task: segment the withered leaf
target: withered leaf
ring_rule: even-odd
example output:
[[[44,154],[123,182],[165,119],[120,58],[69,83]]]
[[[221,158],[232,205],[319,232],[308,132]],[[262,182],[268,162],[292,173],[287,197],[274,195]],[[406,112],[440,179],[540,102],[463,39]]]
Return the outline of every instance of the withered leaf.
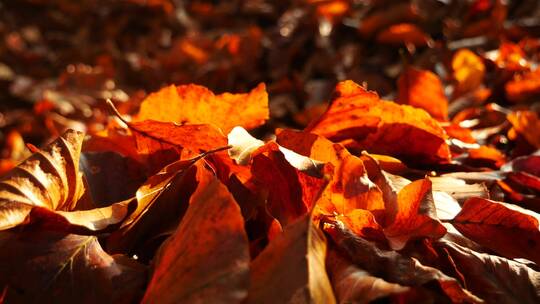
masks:
[[[80,231],[92,232],[102,230],[113,224],[119,223],[128,213],[128,203],[124,202],[101,208],[74,212],[77,202],[85,190],[82,181],[82,175],[79,171],[79,162],[83,133],[75,131],[67,131],[64,135],[53,142],[43,150],[38,151],[11,171],[0,180],[0,231],[33,221],[31,214],[35,215],[40,221],[49,223],[59,229],[70,229]]]
[[[538,149],[540,148],[540,132],[537,131],[540,129],[540,119],[537,113],[532,111],[518,111],[508,114],[507,118],[510,122],[515,130],[520,134],[534,147]]]
[[[540,251],[538,248],[540,245],[539,215],[532,211],[521,208],[517,206],[480,198],[473,198],[466,200],[462,207],[461,211],[451,222],[462,234],[481,245],[493,250],[501,255],[512,258],[519,257],[528,259],[538,263],[540,262]]]
[[[405,256],[395,251],[378,248],[376,244],[359,237],[351,233],[341,222],[337,221],[327,220],[324,224],[324,231],[328,233],[339,249],[343,252],[357,265],[361,268],[372,274],[377,274],[377,276],[389,282],[399,284],[405,286],[412,286],[419,287],[436,281],[446,296],[456,303],[483,303],[482,299],[477,297],[461,286],[459,282],[455,279],[446,275],[438,269],[423,265],[415,258]]]
[[[437,218],[433,199],[431,181],[426,178],[409,184],[399,191],[397,198],[397,212],[393,221],[388,223],[384,230],[385,235],[389,241],[392,248],[396,250],[402,249],[409,239],[421,237],[440,238],[447,232],[442,224]]]
[[[424,163],[434,163],[447,162],[450,157],[449,148],[446,143],[447,135],[438,123],[423,110],[404,105],[399,105],[392,102],[380,100],[377,94],[366,90],[352,81],[345,81],[338,84],[336,88],[336,97],[321,118],[307,127],[306,131],[324,136],[335,142],[341,142],[348,148],[358,151],[364,149],[376,153],[387,154],[412,161]]]
[[[481,58],[471,51],[467,49],[459,49],[453,56],[451,64],[452,65],[453,75],[457,83],[456,90],[458,94],[462,94],[478,88],[482,84],[485,74],[485,66]]]
[[[442,84],[437,75],[427,70],[422,70],[408,66],[398,79],[398,103],[406,104],[423,109],[433,117],[440,120],[447,120],[448,116],[448,101],[444,93]]]
[[[325,268],[325,260],[327,247],[326,239],[321,231],[315,227],[310,214],[306,214],[294,223],[285,228],[283,232],[275,237],[263,251],[251,264],[251,283],[246,303],[335,303],[333,292]]]
[[[467,288],[484,299],[488,303],[518,304],[525,303],[538,303],[540,300],[540,272],[534,270],[521,263],[496,256],[483,253],[476,252],[470,249],[448,241],[442,241],[436,245],[445,248],[458,267],[460,271],[464,276]]]
[[[90,236],[83,236],[54,232],[30,230],[26,231],[6,231],[0,233],[0,267],[2,274],[0,278],[0,286],[7,286],[6,303],[32,303],[36,302],[45,303],[132,303],[141,298],[146,279],[146,267],[122,255],[109,255],[103,251],[96,237]]]
[[[225,186],[208,170],[200,176],[198,187],[190,200],[190,205],[183,219],[175,232],[162,246],[155,257],[153,274],[142,302],[147,303],[191,303],[195,302],[230,303],[241,303],[247,295],[249,279],[249,259],[248,241],[244,228],[244,221],[239,207]]]
[[[344,257],[335,249],[328,251],[326,262],[330,278],[338,303],[369,303],[372,301],[384,298],[399,299],[401,295],[409,291],[409,287],[404,286],[397,284],[388,282],[380,278],[373,276],[366,271],[358,267]]]
[[[239,94],[224,93],[217,96],[205,87],[190,84],[177,86],[172,85],[164,88],[157,92],[150,95],[142,102],[141,108],[136,120],[153,120],[183,124],[187,123],[194,124],[211,124],[219,128],[226,134],[234,127],[239,125],[247,129],[251,129],[263,124],[269,117],[268,102],[268,95],[264,84],[259,85],[249,93]]]

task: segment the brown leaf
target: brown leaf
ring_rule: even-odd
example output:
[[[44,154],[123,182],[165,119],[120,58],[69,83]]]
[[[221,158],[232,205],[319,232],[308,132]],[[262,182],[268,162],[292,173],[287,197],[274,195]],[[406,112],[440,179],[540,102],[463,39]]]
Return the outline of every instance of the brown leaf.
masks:
[[[12,228],[24,223],[35,221],[43,222],[56,228],[88,233],[102,230],[113,224],[119,223],[128,213],[128,202],[120,203],[107,207],[70,213],[76,208],[77,202],[85,190],[82,181],[82,175],[79,171],[79,162],[83,133],[74,131],[67,131],[64,135],[53,142],[43,150],[38,151],[3,177],[0,181],[0,230]],[[32,218],[33,214],[37,218]]]
[[[442,84],[437,75],[427,70],[422,70],[411,67],[407,67],[398,79],[398,102],[402,104],[406,104],[423,109],[433,117],[439,120],[448,120],[448,101],[444,93]]]
[[[284,232],[275,237],[257,258],[251,263],[251,283],[246,303],[335,303],[333,292],[325,270],[326,240],[322,232],[313,225],[310,214],[306,214],[294,223],[285,228]]]
[[[480,198],[469,198],[463,205],[461,211],[451,222],[462,234],[481,245],[493,250],[502,255],[512,258],[519,257],[526,258],[540,264],[540,252],[539,248],[540,244],[539,215],[533,212],[513,205]]]
[[[190,200],[190,205],[182,221],[175,232],[163,245],[155,257],[153,274],[142,302],[147,303],[191,303],[195,302],[228,303],[241,303],[247,295],[249,279],[249,259],[248,242],[240,209],[234,199],[225,186],[218,181],[210,172],[206,171],[200,178],[197,189]]]
[[[447,297],[456,303],[483,303],[483,301],[462,287],[459,282],[455,279],[446,275],[438,269],[422,265],[419,261],[413,258],[402,255],[395,251],[378,248],[375,244],[353,234],[341,223],[337,221],[327,220],[324,224],[324,231],[328,233],[336,244],[355,264],[369,273],[374,274],[388,282],[395,283],[405,286],[426,287],[432,282],[436,282]]]
[[[366,271],[358,267],[348,260],[335,250],[329,250],[327,255],[326,262],[330,278],[338,303],[369,303],[375,300],[388,298],[396,300],[403,294],[408,292],[410,288],[405,286],[388,282],[380,278],[373,276]]]
[[[249,93],[241,94],[233,94],[227,93],[216,95],[203,86],[192,85],[170,86],[166,87],[157,92],[150,95],[142,102],[141,108],[136,120],[153,120],[183,124],[187,123],[194,124],[211,124],[219,128],[226,134],[234,127],[239,125],[247,129],[251,129],[261,125],[269,118],[268,97],[264,83],[258,86]]]
[[[200,157],[197,158],[177,161],[165,167],[155,175],[151,176],[147,181],[140,186],[135,195],[136,203],[135,210],[125,219],[120,228],[112,233],[107,242],[107,250],[115,252],[131,251],[138,247],[145,247],[142,242],[150,240],[160,234],[175,229],[187,209],[190,197],[195,190],[196,184],[195,175],[202,169],[194,164]]]
[[[428,115],[425,111],[405,105],[399,105],[392,102],[380,100],[377,94],[366,90],[352,81],[345,81],[338,84],[336,88],[336,97],[322,117],[310,125],[305,131],[324,136],[335,142],[341,142],[348,148],[358,151],[364,149],[376,153],[387,154],[412,161],[424,163],[434,163],[447,162],[450,156],[448,147],[445,142],[447,135],[437,122]]]
[[[529,303],[538,303],[540,300],[540,272],[534,270],[521,263],[496,256],[478,252],[451,242],[443,241],[435,244],[439,247],[445,248],[464,277],[468,289],[480,296],[488,303],[514,304]]]
[[[442,237],[447,231],[435,215],[435,206],[433,200],[431,181],[428,179],[419,180],[407,185],[398,193],[397,202],[398,209],[394,219],[385,226],[384,232],[392,248],[396,250],[402,249],[406,244],[408,240],[421,237],[438,238]]]
[[[118,255],[111,256],[103,251],[96,237],[90,236],[83,236],[53,232],[28,230],[30,231],[10,231],[0,233],[0,268],[2,272],[0,279],[0,286],[7,286],[6,303],[31,303],[35,302],[46,303],[132,303],[138,301],[142,293],[146,279],[146,267],[124,256]]]
[[[512,80],[506,83],[504,87],[507,99],[515,103],[525,102],[531,100],[540,96],[540,69],[520,75],[516,75]]]

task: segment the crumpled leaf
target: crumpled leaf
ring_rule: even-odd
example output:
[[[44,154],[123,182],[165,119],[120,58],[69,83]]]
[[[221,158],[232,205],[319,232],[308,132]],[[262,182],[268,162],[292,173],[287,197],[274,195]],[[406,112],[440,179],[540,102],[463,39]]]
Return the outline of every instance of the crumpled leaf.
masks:
[[[394,219],[385,226],[384,231],[385,235],[389,241],[391,247],[395,250],[399,250],[403,248],[410,239],[421,237],[440,238],[447,232],[442,224],[437,218],[433,199],[431,182],[428,178],[410,183],[399,191],[397,198],[397,212]]]
[[[485,66],[481,58],[471,51],[467,49],[459,49],[453,56],[451,64],[453,72],[453,76],[457,83],[456,88],[457,93],[461,94],[475,90],[482,84],[485,74]]]
[[[106,228],[123,220],[128,213],[128,203],[124,202],[97,209],[83,210],[71,213],[76,207],[76,203],[85,191],[82,180],[82,175],[79,171],[79,162],[83,133],[70,130],[53,142],[43,150],[38,151],[11,171],[0,180],[0,230],[12,228],[21,224],[39,220],[53,226],[57,229],[63,229],[81,232],[95,232]]]
[[[474,241],[506,257],[514,258],[518,257],[525,258],[540,264],[540,234],[539,225],[540,215],[532,211],[521,208],[517,206],[480,198],[473,197],[465,201],[459,214],[451,221],[452,225],[464,235]]]
[[[0,233],[0,267],[2,274],[0,278],[0,286],[7,286],[6,303],[32,303],[36,302],[45,303],[132,303],[137,301],[142,295],[146,279],[146,267],[122,255],[109,255],[103,251],[96,237],[92,236],[83,236],[56,232],[27,230],[29,231],[9,231]]]
[[[369,303],[372,301],[387,298],[395,300],[399,299],[403,294],[408,292],[410,288],[402,285],[388,282],[380,278],[373,276],[366,271],[358,267],[344,257],[334,249],[328,251],[326,262],[330,278],[338,303]]]
[[[292,166],[287,160],[282,152],[278,151],[270,151],[265,154],[259,154],[254,157],[251,169],[254,181],[259,185],[260,189],[266,190],[268,194],[267,208],[269,212],[274,218],[278,219],[282,226],[286,226],[312,209],[321,191],[327,183],[325,179],[305,173]]]
[[[515,304],[528,303],[538,303],[540,300],[540,272],[534,270],[521,263],[496,256],[477,252],[449,241],[440,241],[437,245],[445,249],[449,254],[464,277],[468,289],[480,296],[488,303]]]
[[[155,257],[153,274],[144,297],[141,303],[191,303],[195,302],[230,303],[241,303],[247,295],[249,279],[249,259],[248,241],[244,228],[244,221],[239,207],[225,186],[211,173],[207,171],[201,175],[197,189],[190,200],[190,205],[182,221],[174,233],[162,246]]]
[[[483,303],[482,299],[478,298],[467,290],[463,288],[457,280],[446,275],[438,269],[422,265],[417,259],[405,256],[395,251],[380,249],[373,243],[357,236],[353,234],[338,221],[327,220],[323,225],[324,231],[330,236],[340,250],[345,253],[350,260],[369,273],[374,274],[387,281],[405,286],[413,286],[418,287],[435,282],[438,284],[446,296],[456,303]]]
[[[538,149],[540,149],[540,132],[537,131],[540,130],[540,119],[536,112],[528,111],[518,111],[508,114],[507,118],[510,122],[515,130],[527,140],[529,144]]]
[[[333,292],[325,268],[325,260],[327,247],[326,239],[321,231],[315,227],[310,214],[306,214],[294,223],[285,228],[283,232],[275,237],[263,251],[251,264],[251,283],[246,303],[335,303]]]
[[[385,202],[383,199],[383,194],[377,185],[372,182],[368,177],[368,173],[361,159],[351,154],[341,147],[336,145],[336,149],[340,150],[339,154],[339,162],[335,164],[330,181],[322,193],[320,198],[317,202],[317,207],[318,211],[324,214],[346,214],[355,209],[362,209],[382,212],[385,208]]]
[[[348,148],[358,151],[365,149],[371,152],[390,155],[421,163],[434,163],[447,162],[450,157],[449,148],[446,143],[447,135],[437,122],[424,111],[405,105],[399,105],[392,102],[380,100],[377,94],[366,90],[352,81],[345,81],[338,84],[336,88],[336,97],[321,118],[307,127],[305,131],[324,136],[333,141],[342,143]]]
[[[422,70],[408,66],[400,76],[398,80],[398,102],[404,104],[423,109],[433,117],[440,120],[448,120],[448,101],[444,93],[442,84],[437,75],[427,70]]]
[[[261,125],[267,120],[269,115],[268,104],[268,95],[264,84],[260,84],[249,93],[239,94],[224,93],[217,96],[205,87],[191,84],[190,85],[168,86],[155,93],[151,94],[142,102],[140,111],[136,118],[138,120],[153,120],[183,124],[211,124],[219,128],[226,134],[236,126],[241,126],[247,129],[251,129]]]
[[[237,164],[242,165],[247,165],[251,159],[252,153],[260,147],[264,145],[264,142],[253,137],[242,127],[236,126],[231,131],[227,136],[228,140],[228,144],[233,147],[228,150],[229,157],[235,160]]]
[[[197,168],[196,163],[202,156],[191,159],[179,160],[170,164],[144,182],[136,192],[135,199],[136,206],[134,211],[126,218],[118,230],[114,231],[108,239],[107,249],[114,252],[121,251],[129,251],[133,250],[137,247],[142,246],[141,241],[150,239],[161,233],[175,229],[188,207],[188,201],[196,186],[195,177],[200,168]]]

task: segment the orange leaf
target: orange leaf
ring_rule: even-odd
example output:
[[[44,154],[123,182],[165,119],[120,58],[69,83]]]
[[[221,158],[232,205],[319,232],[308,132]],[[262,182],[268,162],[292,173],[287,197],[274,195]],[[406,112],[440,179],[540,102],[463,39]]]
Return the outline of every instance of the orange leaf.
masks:
[[[398,101],[403,104],[406,104],[426,110],[433,117],[440,120],[447,120],[448,116],[448,100],[444,94],[442,84],[436,74],[426,70],[420,70],[413,67],[408,67],[401,75],[398,80],[399,97]]]
[[[239,94],[224,93],[217,96],[206,88],[201,86],[191,84],[178,86],[168,86],[155,93],[151,94],[142,102],[140,111],[136,118],[138,120],[153,120],[183,124],[187,123],[196,124],[212,124],[221,129],[222,132],[227,133],[235,126],[240,125],[247,129],[251,129],[261,125],[267,120],[269,115],[268,104],[268,96],[264,83],[258,86],[249,93]]]
[[[281,225],[284,227],[311,210],[321,190],[327,182],[323,179],[311,176],[295,168],[288,162],[283,154],[279,151],[270,151],[266,154],[259,154],[254,157],[251,171],[255,181],[258,183],[260,188],[268,192],[268,203],[267,207],[271,215],[278,219]]]
[[[491,249],[498,253],[511,258],[522,257],[540,264],[540,236],[539,223],[540,215],[531,211],[520,208],[516,206],[481,198],[469,198],[464,204],[460,213],[452,220],[452,224],[462,233],[469,238],[483,246]]]
[[[347,214],[356,209],[362,209],[374,211],[381,211],[385,209],[385,203],[383,200],[383,195],[381,191],[368,177],[367,171],[361,159],[348,153],[344,148],[340,156],[340,162],[335,165],[333,171],[331,179],[321,195],[320,199],[317,202],[317,208],[319,213],[326,214]]]
[[[449,147],[445,142],[447,135],[438,123],[423,110],[404,105],[399,105],[392,102],[380,100],[378,94],[366,90],[352,81],[345,81],[338,84],[336,88],[336,97],[323,116],[308,127],[306,131],[324,136],[335,142],[341,142],[347,147],[357,151],[364,149],[374,153],[387,154],[398,157],[402,157],[412,161],[427,163],[433,163],[448,162],[450,157]]]
[[[215,302],[240,303],[246,298],[249,279],[249,260],[248,241],[244,226],[244,221],[239,207],[231,194],[210,172],[206,171],[200,178],[197,189],[191,198],[189,207],[182,221],[174,233],[162,246],[154,258],[155,269],[143,299],[141,303],[172,303]]]
[[[434,216],[435,208],[431,191],[431,181],[428,179],[419,180],[407,185],[398,193],[397,202],[398,209],[394,221],[385,226],[384,232],[389,241],[392,248],[396,250],[402,249],[406,244],[409,239],[421,237],[440,238],[446,233],[446,230],[440,221]]]
[[[507,99],[512,102],[516,103],[525,102],[540,96],[540,69],[520,75],[516,75],[513,79],[507,82],[504,87]]]
[[[525,138],[530,144],[536,148],[540,148],[540,120],[536,112],[528,111],[518,111],[508,114],[507,118],[510,122],[515,130]]]
[[[485,75],[485,66],[481,58],[471,51],[467,49],[460,49],[453,55],[452,62],[453,76],[457,83],[456,91],[460,94],[472,91],[479,87],[482,83]]]
[[[395,45],[406,44],[411,44],[415,46],[426,46],[430,40],[430,39],[424,31],[416,25],[408,23],[402,23],[400,24],[393,25],[382,31],[378,34],[376,38],[377,42],[382,43]]]

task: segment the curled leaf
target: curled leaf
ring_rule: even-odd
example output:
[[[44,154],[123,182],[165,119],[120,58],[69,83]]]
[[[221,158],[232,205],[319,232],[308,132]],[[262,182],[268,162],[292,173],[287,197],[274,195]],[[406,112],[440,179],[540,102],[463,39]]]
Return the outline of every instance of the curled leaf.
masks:
[[[324,136],[335,142],[341,142],[348,148],[358,151],[365,149],[371,152],[390,155],[416,162],[427,163],[434,163],[447,162],[450,156],[448,147],[446,143],[447,135],[437,122],[424,111],[405,105],[399,105],[392,102],[380,100],[377,94],[366,90],[352,81],[345,81],[338,84],[336,88],[336,97],[321,118],[310,125],[305,131]]]
[[[444,93],[442,84],[437,75],[427,70],[422,70],[411,67],[407,67],[398,80],[399,99],[398,99],[399,103],[406,104],[423,109],[426,111],[433,117],[440,120],[448,120],[448,101]]]

